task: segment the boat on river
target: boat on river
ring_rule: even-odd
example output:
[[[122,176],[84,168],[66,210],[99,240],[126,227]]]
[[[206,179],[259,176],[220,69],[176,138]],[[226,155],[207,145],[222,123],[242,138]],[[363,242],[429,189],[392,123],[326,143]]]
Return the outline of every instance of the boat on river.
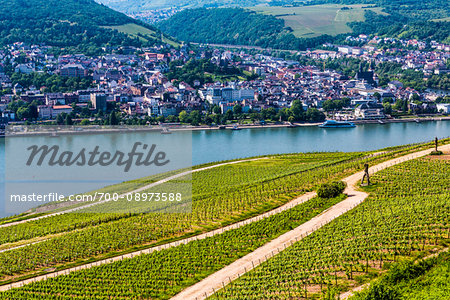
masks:
[[[170,128],[163,127],[161,130],[161,134],[171,134],[172,132],[168,129]]]
[[[354,123],[350,122],[342,121],[328,120],[323,123],[324,124],[319,125],[320,128],[352,128],[357,126]]]

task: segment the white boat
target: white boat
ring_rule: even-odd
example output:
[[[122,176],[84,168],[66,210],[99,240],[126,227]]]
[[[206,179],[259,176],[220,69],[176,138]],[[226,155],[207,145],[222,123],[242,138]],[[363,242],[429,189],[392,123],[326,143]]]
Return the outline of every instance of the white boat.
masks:
[[[350,122],[339,121],[331,120],[327,120],[327,121],[320,125],[318,126],[321,128],[352,128],[357,126],[354,123]]]
[[[172,132],[167,128],[163,127],[161,131],[161,134],[171,134]]]

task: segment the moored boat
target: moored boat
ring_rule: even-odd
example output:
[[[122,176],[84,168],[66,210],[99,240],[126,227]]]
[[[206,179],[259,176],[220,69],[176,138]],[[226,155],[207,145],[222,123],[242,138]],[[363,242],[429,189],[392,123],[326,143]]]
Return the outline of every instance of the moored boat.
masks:
[[[352,128],[357,126],[355,124],[351,122],[347,122],[331,120],[328,120],[323,123],[324,124],[319,125],[320,128]]]
[[[163,127],[161,131],[161,134],[171,134],[172,133],[168,128],[164,127]]]

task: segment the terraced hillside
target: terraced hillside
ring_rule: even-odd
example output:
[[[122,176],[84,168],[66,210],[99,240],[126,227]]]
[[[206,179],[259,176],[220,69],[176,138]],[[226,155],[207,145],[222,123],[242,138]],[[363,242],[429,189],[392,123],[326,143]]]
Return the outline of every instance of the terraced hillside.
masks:
[[[95,297],[99,299],[120,298],[170,298],[186,288],[216,272],[297,227],[323,214],[342,202],[345,196],[329,199],[313,198],[313,192],[319,184],[343,178],[360,170],[365,162],[372,164],[430,147],[429,145],[415,145],[382,150],[377,153],[323,153],[280,155],[204,168],[190,174],[193,180],[193,200],[191,213],[153,213],[145,214],[109,213],[99,214],[106,202],[75,213],[57,215],[37,220],[31,219],[24,223],[12,223],[7,227],[1,227],[0,274],[3,285],[0,290],[7,290],[12,287],[24,287],[0,293],[0,298],[11,299],[57,298],[61,299]],[[372,198],[362,205],[375,222],[364,223],[357,213],[359,208],[330,223],[318,232],[330,227],[340,229],[344,249],[350,249],[354,240],[363,245],[357,236],[365,227],[355,232],[349,243],[346,238],[349,231],[341,231],[343,218],[355,219],[356,224],[377,225],[386,235],[392,235],[391,231],[378,224],[388,212],[399,213],[391,206],[373,208]],[[365,279],[362,269],[370,267],[370,274],[375,274],[379,263],[374,261],[377,256],[376,250],[368,264],[355,260],[358,256],[347,257],[340,252],[330,256],[342,255],[343,270],[339,271],[337,292],[355,284],[356,272]],[[393,166],[376,178],[375,190],[384,193],[378,200],[394,199],[386,185],[389,178],[400,178],[396,174],[408,174],[408,168],[398,170]],[[438,172],[433,179],[437,184],[441,179],[440,172],[448,172],[446,160],[432,161],[420,160],[403,165],[416,169],[414,176],[419,176],[424,163],[434,164]],[[312,293],[319,283],[325,292],[330,285],[329,279],[331,275],[324,271],[306,283],[307,292]],[[116,189],[123,192],[145,187],[159,179],[151,178],[139,182],[118,185]],[[240,285],[242,279],[220,291],[217,296],[230,297],[229,291]],[[304,287],[292,284],[291,288],[300,297]],[[396,248],[382,257],[384,262],[392,260],[392,255],[400,246]],[[296,244],[272,259],[268,263],[297,248]],[[420,241],[411,246],[411,252],[423,248]],[[438,190],[430,187],[422,193],[432,192],[439,200]],[[266,283],[277,279],[274,273],[267,273]],[[439,233],[440,227],[432,227],[426,234]],[[333,246],[322,246],[321,251],[333,252]],[[425,241],[439,243],[438,236],[433,236]],[[260,214],[284,204],[282,208],[263,215]],[[434,210],[435,221],[445,220]],[[252,274],[265,267],[265,263],[247,274]],[[297,243],[307,243],[316,233]],[[341,273],[346,271],[350,278],[345,279]],[[290,273],[291,264],[287,264],[286,274]],[[309,264],[301,273],[309,273]],[[302,251],[312,251],[312,248],[303,247]],[[326,235],[325,241],[332,241],[332,237]],[[298,278],[291,274],[292,283]],[[67,272],[56,272],[71,267]],[[422,207],[413,205],[413,211]],[[184,175],[175,180],[185,180]],[[373,235],[377,229],[370,228]],[[311,253],[310,259],[316,259]],[[370,241],[376,238],[371,235]],[[377,209],[381,209],[381,217]]]

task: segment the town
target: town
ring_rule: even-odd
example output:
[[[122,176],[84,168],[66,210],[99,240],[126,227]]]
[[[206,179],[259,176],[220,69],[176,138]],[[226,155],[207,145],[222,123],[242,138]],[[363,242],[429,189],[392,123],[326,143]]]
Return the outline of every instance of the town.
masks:
[[[167,46],[142,49],[131,47],[120,47],[109,53],[91,58],[82,54],[56,54],[51,47],[15,43],[0,50],[1,124],[12,123],[103,124],[113,125],[120,124],[144,125],[148,124],[177,123],[194,125],[263,124],[270,122],[288,124],[321,122],[326,119],[347,120],[388,120],[403,117],[444,115],[450,113],[449,74],[450,45],[421,41],[361,36],[347,38],[348,45],[325,44],[319,49],[300,52],[272,51],[276,54],[249,49],[216,48],[206,45],[183,45],[177,49]],[[423,85],[418,87],[414,78]],[[404,72],[398,77],[397,70]]]

